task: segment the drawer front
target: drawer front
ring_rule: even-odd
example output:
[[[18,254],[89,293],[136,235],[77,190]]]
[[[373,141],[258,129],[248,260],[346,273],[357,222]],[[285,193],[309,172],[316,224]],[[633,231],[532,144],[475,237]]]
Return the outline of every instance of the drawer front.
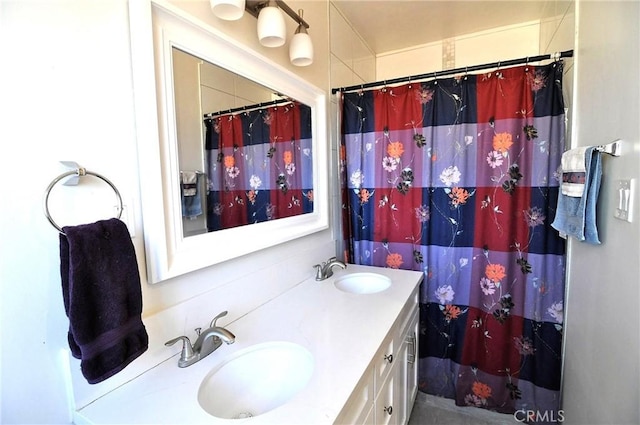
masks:
[[[394,406],[395,402],[394,394],[395,376],[391,375],[385,382],[380,391],[376,400],[375,407],[376,425],[394,425],[398,423],[397,419],[397,406]]]
[[[375,370],[376,376],[376,393],[378,393],[382,384],[389,374],[394,365],[398,360],[396,351],[396,339],[392,333],[385,341],[382,345],[376,356]]]
[[[374,400],[374,372],[372,367],[363,376],[353,392],[345,406],[339,415],[335,423],[338,424],[352,425],[365,424],[370,425],[372,421],[367,422],[367,418],[372,412]]]

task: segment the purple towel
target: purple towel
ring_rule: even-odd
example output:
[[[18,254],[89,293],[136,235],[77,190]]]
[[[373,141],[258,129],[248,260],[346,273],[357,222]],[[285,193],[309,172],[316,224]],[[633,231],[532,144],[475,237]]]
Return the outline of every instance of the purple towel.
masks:
[[[70,322],[68,337],[70,349],[74,357],[81,359],[81,371],[90,384],[98,383],[116,374],[148,349],[148,336],[141,319],[142,307],[141,285],[134,248],[125,224],[116,218],[90,224],[63,227],[64,234],[60,234],[61,279],[65,310]]]

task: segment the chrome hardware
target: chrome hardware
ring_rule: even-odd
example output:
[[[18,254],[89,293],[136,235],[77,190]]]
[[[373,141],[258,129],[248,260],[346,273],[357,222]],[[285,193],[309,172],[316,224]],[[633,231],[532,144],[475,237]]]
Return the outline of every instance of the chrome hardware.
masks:
[[[179,366],[184,367],[189,364],[191,363],[188,363],[194,356],[193,348],[190,341],[188,337],[184,336],[180,336],[178,337],[166,342],[164,346],[171,346],[177,342],[182,340],[183,344],[181,354],[179,360]],[[181,366],[183,363],[185,366]]]
[[[418,354],[417,335],[415,331],[414,330],[412,339],[413,343],[413,348],[414,348],[413,352],[414,360],[418,358]]]
[[[184,336],[180,336],[164,343],[168,347],[179,341],[183,341],[183,346],[178,363],[178,367],[186,367],[191,365],[206,357],[222,345],[222,343],[231,344],[235,341],[235,335],[225,328],[214,326],[217,319],[226,315],[228,311],[224,311],[214,318],[211,322],[210,327],[201,332],[201,327],[195,330],[198,336],[196,342],[192,345],[188,337]]]
[[[316,269],[316,274],[315,281],[321,281],[327,279],[333,275],[333,267],[337,266],[342,269],[346,269],[347,265],[343,262],[336,259],[336,257],[332,257],[326,262],[319,264],[313,265]]]
[[[392,415],[393,408],[391,407],[393,406],[387,406],[383,407],[383,409],[387,414]]]
[[[216,323],[217,320],[222,317],[226,316],[228,313],[228,311],[224,311],[220,313],[215,317],[214,317],[210,323],[210,327],[214,327]]]
[[[385,355],[384,358],[386,360],[391,364],[393,361],[393,354],[388,354],[390,355]]]
[[[411,352],[408,354],[407,359],[407,363],[410,364],[414,364],[417,357],[417,338],[416,333],[414,330],[413,335],[407,337],[406,340],[407,343],[411,344]]]
[[[621,156],[621,139],[617,139],[612,142],[608,144],[604,145],[597,146],[595,150],[601,152],[608,154],[612,156],[617,157]]]
[[[119,203],[117,207],[118,214],[116,218],[120,219],[124,209],[123,201],[119,191],[111,181],[105,177],[97,173],[89,171],[74,162],[68,161],[60,161],[65,166],[74,169],[58,176],[49,184],[45,191],[44,202],[43,204],[45,216],[53,227],[57,229],[61,234],[65,234],[61,226],[56,223],[52,217],[48,208],[49,196],[54,186],[63,179],[70,176],[74,176],[62,183],[63,185],[74,186],[78,184],[80,177],[90,175],[102,180],[110,186],[115,193]]]

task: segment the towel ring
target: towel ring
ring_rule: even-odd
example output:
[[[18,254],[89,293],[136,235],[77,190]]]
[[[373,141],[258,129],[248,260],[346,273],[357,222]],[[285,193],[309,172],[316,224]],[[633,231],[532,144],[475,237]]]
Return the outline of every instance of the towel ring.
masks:
[[[53,220],[48,207],[49,196],[53,188],[58,182],[66,177],[74,175],[81,176],[90,175],[101,179],[111,187],[117,196],[119,203],[117,219],[121,218],[124,207],[122,198],[116,186],[107,178],[95,172],[88,171],[84,168],[77,168],[77,169],[63,173],[54,179],[48,186],[45,192],[44,204],[45,216],[54,228],[64,235],[65,234],[61,227]]]

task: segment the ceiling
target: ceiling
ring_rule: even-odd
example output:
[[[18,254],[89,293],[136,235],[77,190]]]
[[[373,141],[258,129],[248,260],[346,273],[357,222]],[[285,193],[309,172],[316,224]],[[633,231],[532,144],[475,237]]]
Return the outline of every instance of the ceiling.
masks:
[[[507,25],[541,19],[546,1],[518,0],[503,1],[499,0],[470,0],[465,1],[451,0],[447,1],[437,0],[331,0],[376,54],[437,41],[444,39]]]

